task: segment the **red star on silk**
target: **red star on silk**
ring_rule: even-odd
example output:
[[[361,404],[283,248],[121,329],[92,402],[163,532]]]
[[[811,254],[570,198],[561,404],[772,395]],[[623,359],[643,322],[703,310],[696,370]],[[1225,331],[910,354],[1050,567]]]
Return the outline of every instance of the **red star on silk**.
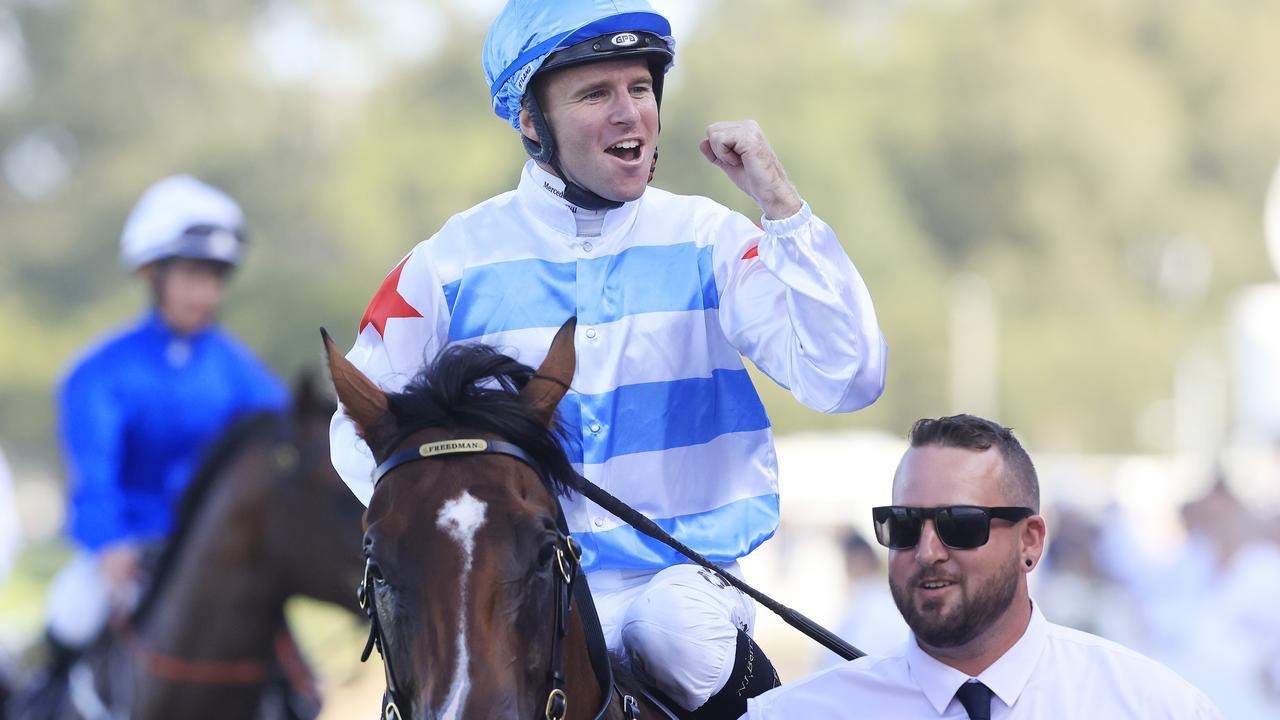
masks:
[[[759,239],[742,255],[741,260],[750,260],[758,257]],[[758,229],[760,229],[763,234],[763,228],[760,227],[759,223],[754,223]]]
[[[405,257],[385,278],[363,315],[359,325],[359,331],[362,332],[366,326],[372,324],[379,335],[385,337],[385,325],[390,318],[419,318],[423,315],[405,300],[397,289],[403,268],[409,258]]]

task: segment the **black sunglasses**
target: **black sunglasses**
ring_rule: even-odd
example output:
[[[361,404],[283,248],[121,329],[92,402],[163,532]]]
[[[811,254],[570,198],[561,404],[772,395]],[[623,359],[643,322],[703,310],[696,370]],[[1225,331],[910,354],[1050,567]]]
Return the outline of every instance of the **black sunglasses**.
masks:
[[[990,523],[994,518],[1016,522],[1036,514],[1030,507],[990,507],[967,505],[956,505],[930,508],[899,506],[881,506],[872,508],[873,520],[877,539],[883,546],[896,550],[905,550],[915,547],[919,541],[924,520],[929,519],[933,520],[936,532],[941,542],[950,549],[972,549],[985,545],[989,541]]]

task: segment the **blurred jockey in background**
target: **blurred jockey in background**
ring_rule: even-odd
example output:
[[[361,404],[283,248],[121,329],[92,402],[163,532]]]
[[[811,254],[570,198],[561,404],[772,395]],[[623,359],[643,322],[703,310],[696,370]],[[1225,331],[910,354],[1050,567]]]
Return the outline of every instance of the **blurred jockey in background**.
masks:
[[[211,442],[234,420],[248,413],[285,407],[287,390],[262,362],[216,323],[227,280],[246,252],[242,212],[237,203],[221,191],[185,174],[162,179],[146,191],[127,219],[122,238],[122,264],[150,289],[150,305],[137,319],[93,345],[72,365],[59,390],[59,434],[68,479],[69,501],[66,530],[76,549],[72,561],[54,578],[49,592],[47,634],[52,650],[51,679],[56,680],[78,653],[99,635],[109,618],[128,612],[139,597],[146,555],[153,555],[171,530],[177,503]]]

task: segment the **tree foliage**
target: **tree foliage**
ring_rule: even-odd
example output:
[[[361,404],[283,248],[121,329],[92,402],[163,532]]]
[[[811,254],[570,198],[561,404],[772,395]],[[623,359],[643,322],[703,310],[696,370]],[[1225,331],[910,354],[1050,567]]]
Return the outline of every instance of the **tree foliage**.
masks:
[[[658,186],[711,196],[752,216],[759,214],[695,149],[707,123],[740,116],[759,119],[805,198],[837,230],[870,287],[890,346],[889,388],[874,408],[851,416],[819,417],[772,388],[765,399],[780,431],[847,424],[902,430],[916,417],[965,410],[948,406],[950,278],[975,273],[993,286],[999,310],[1000,419],[1021,429],[1040,448],[1114,451],[1140,448],[1135,418],[1172,393],[1174,367],[1187,348],[1220,325],[1233,291],[1267,278],[1258,210],[1278,149],[1280,47],[1268,34],[1280,21],[1280,6],[1262,0],[1149,2],[987,0],[883,3],[771,0],[706,3],[697,25],[682,39],[664,103]],[[515,132],[492,115],[478,59],[484,28],[450,5],[441,6],[442,41],[424,62],[382,68],[371,88],[353,91],[271,77],[258,45],[266,3],[38,3],[0,2],[0,24],[19,28],[26,89],[0,97],[0,146],[8,182],[0,184],[0,399],[0,441],[51,460],[51,393],[60,372],[88,340],[132,316],[144,297],[116,264],[119,229],[141,190],[161,175],[187,170],[223,187],[242,202],[251,221],[252,253],[232,292],[225,321],[283,373],[317,363],[320,324],[349,342],[368,296],[402,255],[456,212],[514,185],[523,156]],[[22,193],[18,148],[36,138],[67,166],[65,176],[37,196]],[[285,3],[351,13],[351,0]],[[1193,272],[1169,275],[1170,258],[1193,264]]]

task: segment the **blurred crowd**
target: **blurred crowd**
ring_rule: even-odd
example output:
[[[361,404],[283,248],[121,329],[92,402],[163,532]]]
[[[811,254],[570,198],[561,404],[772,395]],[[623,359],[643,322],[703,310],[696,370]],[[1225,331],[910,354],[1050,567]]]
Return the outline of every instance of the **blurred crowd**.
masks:
[[[1183,539],[1171,557],[1153,557],[1138,540],[1136,528],[1116,509],[1096,518],[1070,508],[1059,508],[1049,549],[1049,562],[1035,594],[1057,620],[1107,636],[1165,663],[1206,692],[1229,718],[1273,718],[1280,707],[1280,614],[1275,611],[1275,599],[1280,593],[1280,536],[1276,517],[1262,516],[1237,497],[1221,478],[1208,492],[1181,507]]]

